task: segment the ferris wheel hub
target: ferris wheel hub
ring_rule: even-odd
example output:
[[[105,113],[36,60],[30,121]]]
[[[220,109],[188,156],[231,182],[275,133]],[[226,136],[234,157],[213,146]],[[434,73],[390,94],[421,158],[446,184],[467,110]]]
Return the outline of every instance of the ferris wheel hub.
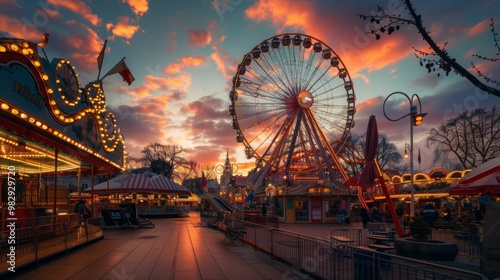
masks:
[[[299,105],[303,108],[307,108],[311,107],[314,102],[314,98],[311,92],[304,90],[298,94],[297,98]]]

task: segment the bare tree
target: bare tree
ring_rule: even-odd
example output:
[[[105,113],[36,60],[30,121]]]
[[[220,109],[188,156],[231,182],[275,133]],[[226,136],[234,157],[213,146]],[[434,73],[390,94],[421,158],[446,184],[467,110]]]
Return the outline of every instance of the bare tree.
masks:
[[[429,73],[436,71],[440,76],[440,71],[444,72],[447,76],[452,70],[457,74],[463,76],[479,89],[494,95],[500,97],[500,81],[491,79],[480,72],[473,62],[471,72],[458,63],[455,58],[452,58],[446,50],[447,42],[440,46],[436,43],[425,28],[423,24],[422,16],[417,14],[410,0],[401,0],[402,4],[409,14],[409,18],[402,15],[393,14],[382,7],[378,6],[377,13],[373,15],[358,15],[361,19],[369,21],[376,26],[370,33],[374,35],[377,40],[380,39],[382,33],[389,35],[400,30],[400,25],[411,25],[415,26],[420,34],[430,47],[431,52],[426,52],[415,50],[421,66],[426,67]],[[491,32],[493,36],[493,41],[497,51],[497,56],[500,54],[500,48],[498,34],[495,32],[493,19],[491,19]],[[493,62],[498,62],[500,57],[492,58],[475,54],[472,55],[478,59]]]
[[[426,146],[436,145],[434,163],[447,160],[450,155],[455,156],[461,164],[463,168],[467,169],[475,167],[487,161],[500,156],[500,119],[500,115],[496,106],[489,111],[481,108],[470,112],[466,111],[457,116],[450,119],[441,124],[439,128],[432,128],[426,140]]]
[[[198,165],[196,161],[188,160],[182,164],[175,169],[173,173],[173,177],[179,178],[179,182],[183,182],[188,179],[191,178],[197,177],[196,174],[197,176]]]
[[[366,135],[353,135],[347,143],[341,155],[350,173],[357,174],[361,172],[366,162],[364,156],[364,151],[366,140]],[[381,169],[388,169],[399,170],[398,165],[402,159],[401,154],[397,150],[396,146],[392,143],[387,142],[387,137],[384,135],[379,135],[378,143],[377,160]]]
[[[158,143],[154,143],[144,147],[141,151],[143,157],[139,159],[143,166],[149,166],[152,172],[164,175],[165,176],[170,179],[174,179],[174,170],[179,167],[184,166],[184,167],[189,166],[189,162],[184,158],[184,154],[185,150],[183,147],[176,145],[165,145]]]

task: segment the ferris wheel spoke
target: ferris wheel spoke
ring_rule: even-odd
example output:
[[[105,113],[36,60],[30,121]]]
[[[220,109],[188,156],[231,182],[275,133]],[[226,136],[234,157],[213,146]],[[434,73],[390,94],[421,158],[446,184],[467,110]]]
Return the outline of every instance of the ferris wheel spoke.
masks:
[[[251,92],[255,98],[256,94],[260,91],[264,91],[266,93],[265,96],[269,96],[275,98],[277,98],[273,96],[277,95],[282,98],[286,94],[282,91],[276,90],[279,89],[279,84],[275,83],[267,84],[264,77],[265,75],[265,71],[264,74],[258,71],[254,68],[250,68],[250,71],[247,72],[249,77],[253,79],[241,79],[243,85],[245,85],[253,89]],[[274,88],[270,85],[274,84],[278,88]]]
[[[282,93],[286,93],[287,92],[278,81],[276,81],[275,77],[269,73],[273,72],[273,71],[272,67],[265,67],[266,61],[263,59],[259,61],[255,61],[257,65],[261,68],[264,73],[264,76],[268,78],[276,87],[280,89]],[[264,62],[265,63],[260,63],[260,61]]]
[[[276,63],[271,55],[269,55],[270,62],[268,59],[268,55],[263,55],[262,58],[266,65],[271,70],[266,73],[270,76],[274,76],[278,81],[279,79],[280,84],[285,88],[281,90],[285,93],[291,92],[290,91],[290,87],[289,89],[288,84],[286,81],[286,77],[283,77],[279,70],[284,67],[280,67],[281,65]],[[273,67],[272,64],[277,64],[275,65],[279,67]]]

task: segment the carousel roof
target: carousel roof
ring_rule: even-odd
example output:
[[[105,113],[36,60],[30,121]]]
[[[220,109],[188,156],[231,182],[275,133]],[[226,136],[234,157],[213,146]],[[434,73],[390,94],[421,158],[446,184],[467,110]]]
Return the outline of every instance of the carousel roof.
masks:
[[[148,172],[139,174],[127,173],[93,186],[94,193],[104,194],[108,193],[123,193],[127,192],[144,193],[179,194],[190,194],[190,190],[178,184],[164,176]],[[92,188],[88,188],[84,191],[90,192]]]

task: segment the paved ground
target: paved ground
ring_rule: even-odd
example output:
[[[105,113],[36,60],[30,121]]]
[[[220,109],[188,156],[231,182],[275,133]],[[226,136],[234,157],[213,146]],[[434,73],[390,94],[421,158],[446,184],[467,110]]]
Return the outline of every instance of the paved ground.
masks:
[[[155,228],[104,230],[104,239],[74,250],[68,255],[64,254],[50,259],[41,261],[39,265],[21,269],[14,273],[3,274],[1,279],[49,279],[53,280],[64,279],[132,279],[136,280],[149,279],[239,279],[289,279],[288,275],[298,275],[299,273],[283,263],[247,245],[243,245],[239,242],[223,241],[224,235],[219,231],[210,228],[200,222],[199,213],[191,213],[189,218],[154,219]],[[329,240],[331,229],[362,228],[361,223],[348,224],[281,224],[279,229]],[[457,260],[449,265],[464,268],[462,260]],[[299,279],[309,279],[305,276]]]
[[[64,254],[50,259],[41,261],[39,265],[20,269],[14,273],[3,274],[1,279],[49,279],[53,280],[64,279],[74,280],[79,279],[132,279],[136,280],[149,279],[180,279],[184,280],[205,279],[282,279],[283,275],[289,274],[291,268],[265,254],[239,242],[223,241],[224,235],[219,231],[207,227],[199,221],[198,213],[192,213],[189,218],[155,219],[155,228],[109,230],[104,231],[104,239],[74,250],[68,255]]]

